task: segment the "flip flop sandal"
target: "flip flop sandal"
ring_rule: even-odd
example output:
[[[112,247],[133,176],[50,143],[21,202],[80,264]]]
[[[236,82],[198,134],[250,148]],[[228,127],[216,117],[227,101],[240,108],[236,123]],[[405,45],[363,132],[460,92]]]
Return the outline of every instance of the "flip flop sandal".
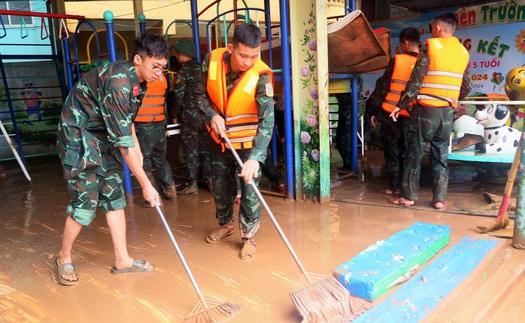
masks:
[[[148,262],[145,260],[136,260],[136,258],[133,262],[132,267],[129,268],[117,269],[114,265],[111,269],[111,273],[114,274],[132,273],[139,272],[152,272],[154,271],[154,267],[148,267]]]
[[[245,240],[242,248],[240,252],[240,258],[243,260],[250,260],[254,258],[255,258],[256,252],[256,244],[254,239],[249,239]]]
[[[54,262],[54,266],[56,273],[56,278],[59,283],[66,286],[73,286],[77,284],[78,280],[78,276],[76,273],[74,265],[70,262],[62,264],[63,265],[58,265],[58,257],[56,257]],[[68,280],[62,277],[66,275],[75,275],[77,278],[74,280]]]
[[[233,224],[225,226],[223,226],[218,229],[215,230],[207,236],[206,241],[211,244],[215,244],[219,243],[222,239],[231,235],[235,232],[235,228]]]

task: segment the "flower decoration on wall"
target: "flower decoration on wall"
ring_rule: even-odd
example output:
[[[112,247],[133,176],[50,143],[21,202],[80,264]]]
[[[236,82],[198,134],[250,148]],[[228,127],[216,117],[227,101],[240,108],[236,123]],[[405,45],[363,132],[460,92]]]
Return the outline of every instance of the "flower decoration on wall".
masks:
[[[303,37],[300,43],[301,49],[304,58],[300,69],[301,95],[302,100],[301,102],[300,143],[300,147],[302,154],[303,185],[306,195],[314,196],[319,194],[320,186],[320,169],[319,134],[318,91],[318,81],[315,73],[317,68],[316,53],[317,50],[316,29],[313,3],[307,21],[303,21],[304,31]]]

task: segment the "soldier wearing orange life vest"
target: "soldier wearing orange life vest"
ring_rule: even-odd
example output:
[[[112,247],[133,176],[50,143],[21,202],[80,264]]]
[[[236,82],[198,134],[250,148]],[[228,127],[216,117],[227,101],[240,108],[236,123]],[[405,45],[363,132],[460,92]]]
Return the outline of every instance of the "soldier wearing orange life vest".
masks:
[[[239,224],[243,246],[240,252],[240,259],[247,260],[255,257],[256,247],[254,237],[260,226],[260,203],[252,187],[248,183],[253,180],[257,186],[261,175],[260,164],[265,160],[274,125],[273,74],[268,66],[259,59],[262,38],[259,28],[252,24],[240,24],[235,30],[232,43],[226,48],[220,48],[213,51],[208,55],[202,65],[201,79],[193,94],[199,101],[199,107],[203,111],[213,139],[210,147],[213,183],[212,188],[216,206],[216,214],[220,227],[207,235],[206,242],[214,244],[235,232],[233,213],[234,201],[236,193],[236,162],[233,156],[223,144],[220,138],[225,135],[230,139],[244,163],[240,173],[242,194],[239,210]]]
[[[428,39],[422,48],[418,59],[406,87],[406,91],[402,96],[397,106],[389,116],[397,122],[400,111],[407,109],[413,100],[418,100],[412,109],[408,127],[406,160],[403,175],[400,197],[390,202],[407,207],[414,205],[418,198],[421,162],[425,146],[430,142],[430,152],[429,157],[433,175],[433,195],[432,206],[437,209],[444,209],[447,190],[449,174],[447,162],[449,138],[451,134],[454,112],[458,101],[468,95],[472,88],[470,74],[468,70],[469,58],[469,53],[453,34],[458,24],[456,16],[450,12],[437,16],[431,23],[432,38]]]
[[[399,38],[401,53],[396,55],[390,62],[382,77],[376,83],[376,88],[367,101],[367,115],[371,116],[370,120],[373,127],[380,125],[380,133],[386,166],[386,172],[388,183],[388,188],[382,191],[387,195],[399,194],[406,146],[405,129],[405,124],[408,119],[409,115],[408,111],[402,111],[401,116],[397,122],[393,122],[389,116],[396,106],[400,99],[402,93],[410,76],[419,52],[419,41],[420,35],[418,30],[414,28],[406,28],[401,31]]]
[[[167,149],[166,134],[166,117],[165,98],[167,87],[167,81],[165,76],[161,73],[159,78],[153,82],[149,84],[144,98],[136,116],[134,121],[138,140],[143,156],[143,169],[154,186],[156,182],[160,188],[161,195],[164,199],[171,200],[176,199],[177,195],[171,168],[166,158]],[[151,207],[150,203],[144,203],[144,207]]]

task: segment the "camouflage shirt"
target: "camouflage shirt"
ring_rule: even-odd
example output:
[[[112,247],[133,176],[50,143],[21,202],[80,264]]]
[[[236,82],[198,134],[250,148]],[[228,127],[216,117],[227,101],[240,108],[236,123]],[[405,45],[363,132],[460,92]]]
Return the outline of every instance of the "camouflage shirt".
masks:
[[[127,62],[117,62],[98,67],[88,72],[75,86],[69,94],[63,106],[60,117],[57,136],[57,150],[64,166],[71,167],[71,177],[76,176],[79,172],[88,169],[101,175],[105,175],[107,161],[104,155],[109,154],[120,160],[119,147],[134,147],[132,128],[133,120],[140,106],[147,88],[145,83],[140,84],[134,66]]]
[[[181,68],[177,71],[178,77],[173,87],[173,91],[175,92],[175,101],[173,106],[171,107],[173,116],[179,116],[183,110],[195,116],[201,112],[198,107],[198,103],[192,95],[195,87],[199,79],[200,71],[200,65],[196,59],[192,59],[181,66]]]
[[[428,72],[429,65],[428,48],[426,42],[421,48],[420,53],[406,87],[405,91],[398,104],[398,107],[403,110],[408,108],[410,103],[415,100],[422,86],[424,78]],[[463,75],[462,84],[460,90],[459,100],[461,100],[468,95],[472,88],[472,82],[468,66]]]
[[[259,120],[257,133],[253,140],[253,145],[249,159],[253,159],[258,161],[264,163],[267,153],[267,149],[271,139],[274,124],[273,93],[269,97],[266,85],[271,82],[269,74],[261,74],[257,84],[255,98],[257,103]],[[209,125],[212,118],[218,114],[213,108],[206,89],[209,61],[209,53],[201,66],[201,71],[200,76],[193,93],[193,97],[198,101],[199,107],[205,115],[206,120]],[[226,53],[223,58],[228,67],[228,71],[226,77],[226,86],[229,93],[240,78],[243,73],[231,73],[230,54]]]

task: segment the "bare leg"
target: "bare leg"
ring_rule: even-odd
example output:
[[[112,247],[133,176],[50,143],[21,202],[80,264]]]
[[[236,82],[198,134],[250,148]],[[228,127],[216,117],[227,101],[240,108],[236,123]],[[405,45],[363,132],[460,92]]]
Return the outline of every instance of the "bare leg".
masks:
[[[72,250],[74,243],[78,236],[83,226],[75,221],[69,215],[66,219],[63,237],[61,249],[57,261],[59,266],[63,264],[72,262]],[[71,275],[63,275],[62,277],[67,280],[72,281],[77,281],[77,275],[73,274]]]
[[[106,218],[108,226],[109,226],[114,246],[115,258],[115,268],[118,269],[131,268],[133,264],[134,259],[130,257],[127,249],[126,230],[126,223],[124,209],[113,211],[108,211],[106,214]],[[147,263],[147,267],[153,268],[152,264]]]

